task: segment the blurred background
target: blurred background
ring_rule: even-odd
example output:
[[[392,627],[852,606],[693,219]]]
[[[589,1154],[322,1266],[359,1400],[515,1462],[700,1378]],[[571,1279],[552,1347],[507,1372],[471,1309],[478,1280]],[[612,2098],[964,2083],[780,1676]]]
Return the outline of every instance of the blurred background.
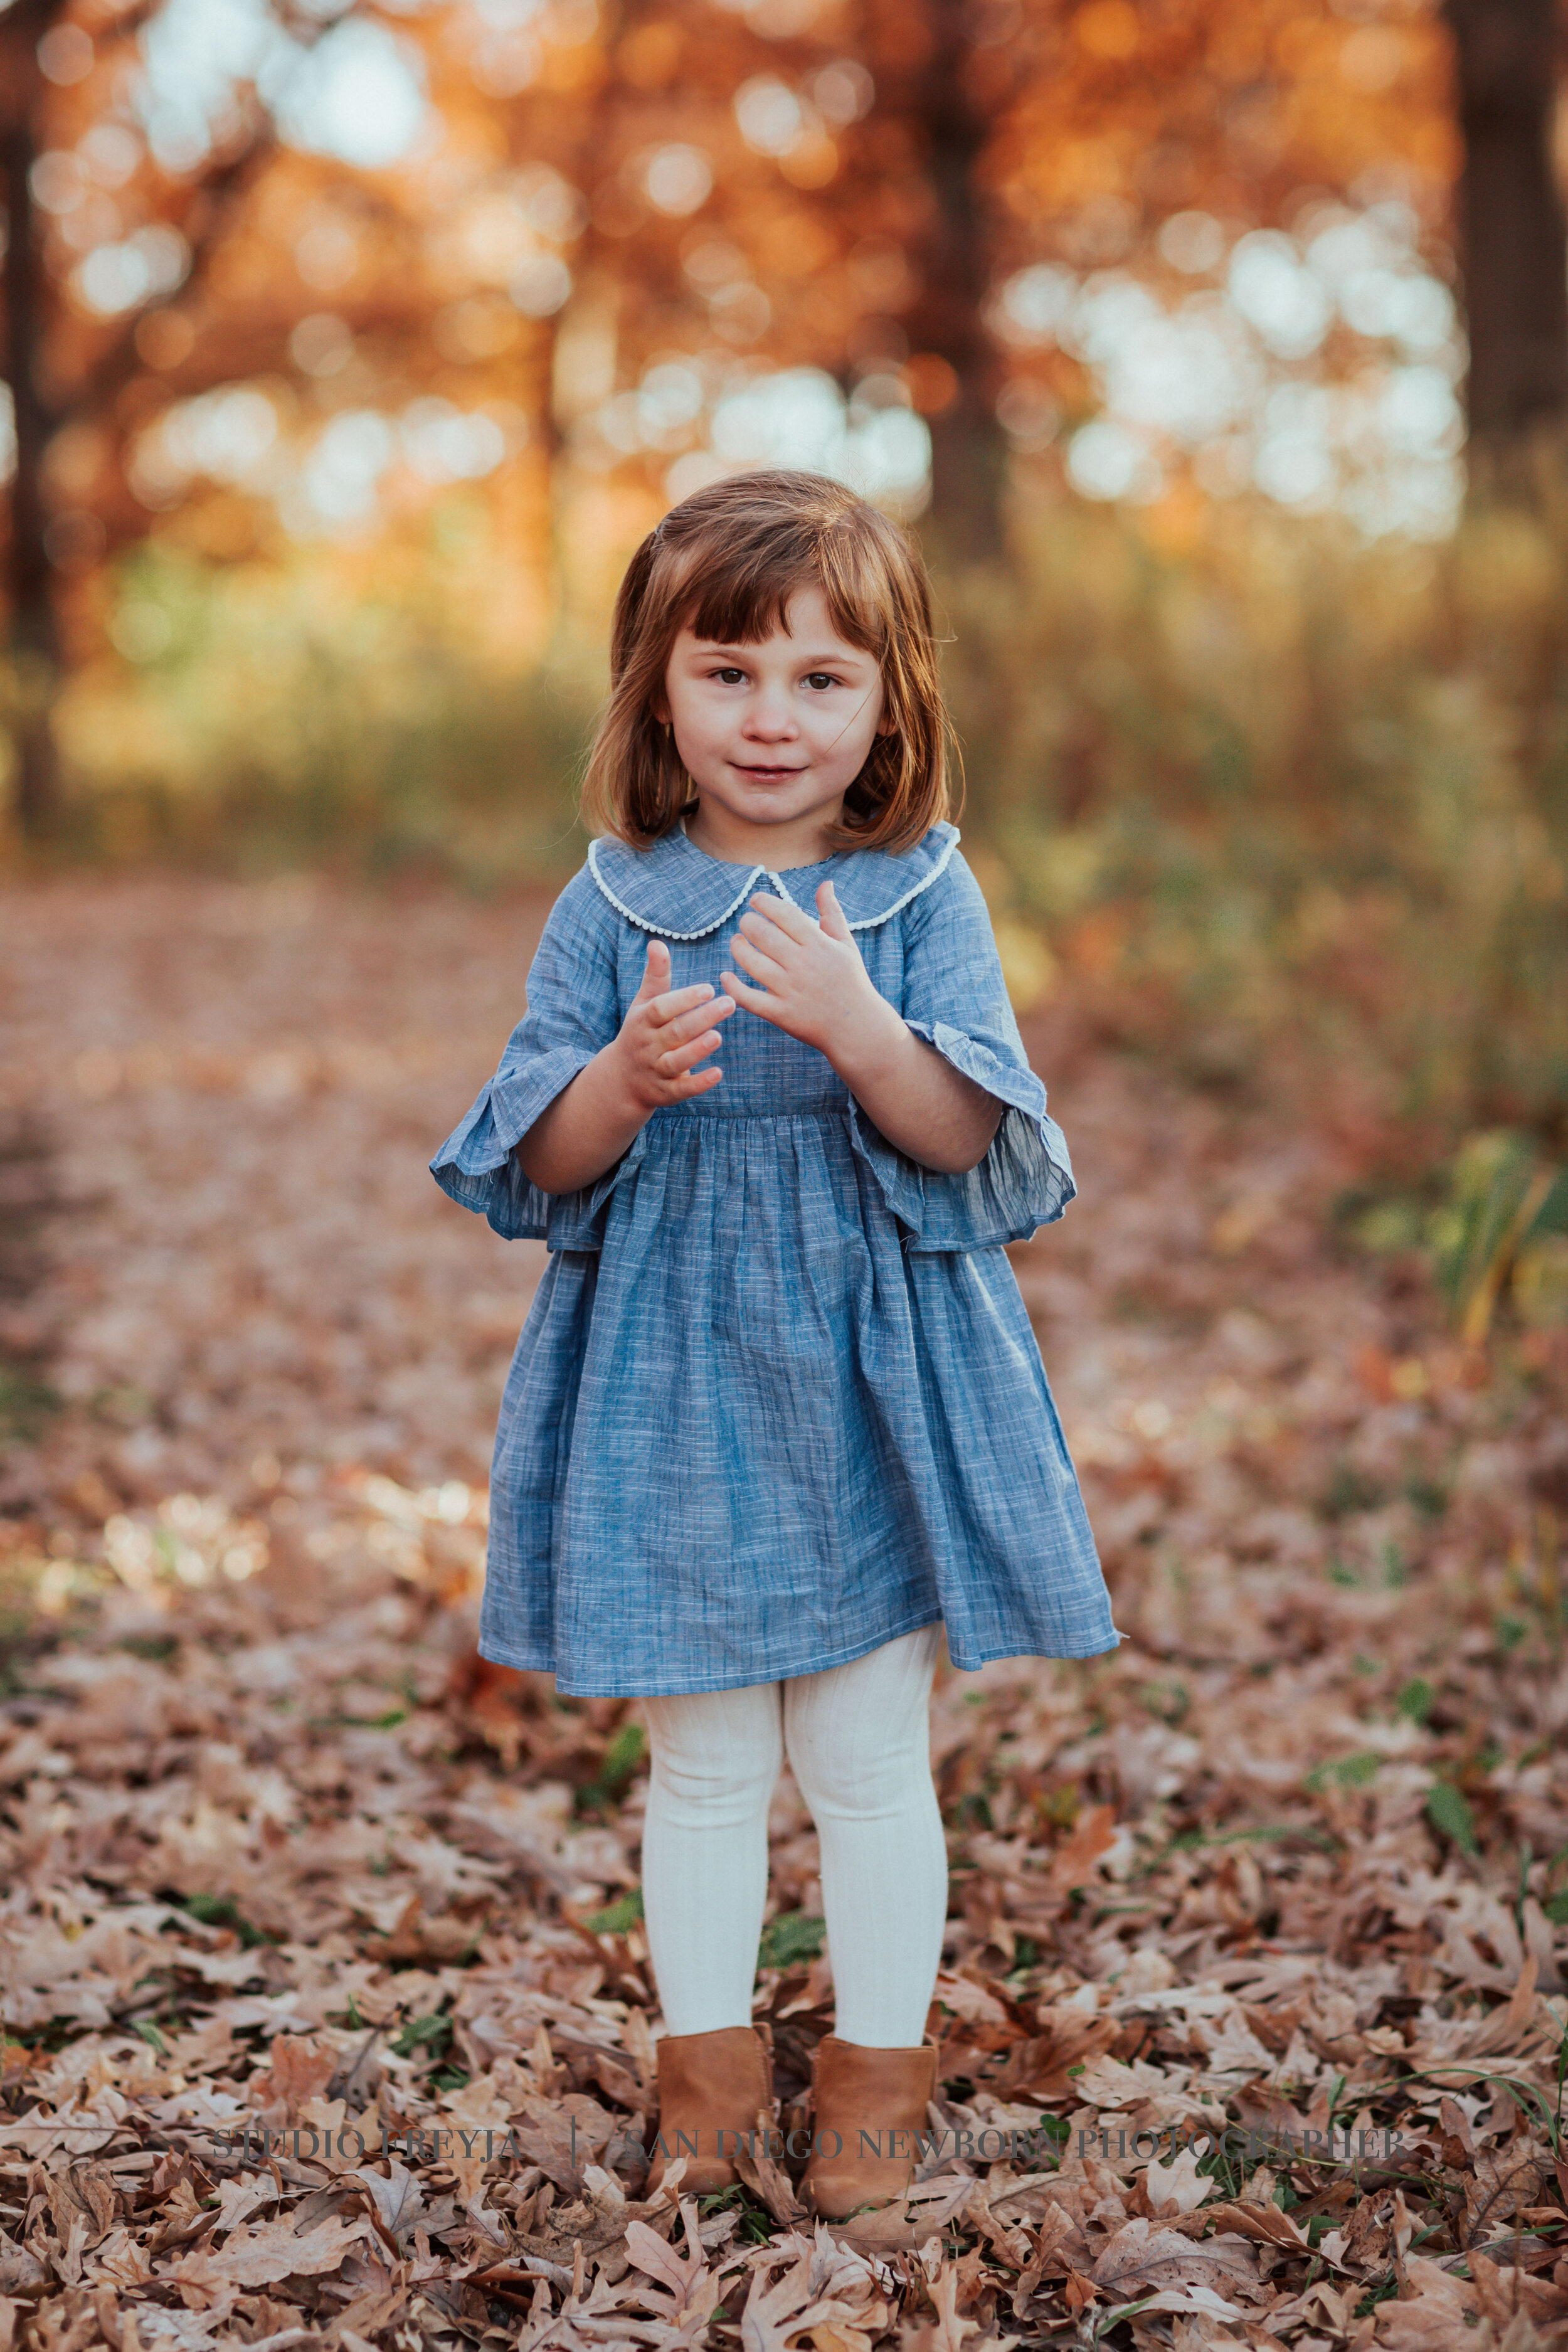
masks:
[[[1200,1086],[1322,1078],[1374,1141],[1346,1225],[1372,1248],[1433,1250],[1472,1339],[1505,1295],[1528,1320],[1555,1322],[1568,1296],[1561,1156],[1568,1074],[1567,310],[1559,130],[1563,27],[1551,0],[313,0],[14,1],[1,17],[9,620],[1,685],[12,870],[159,859],[251,877],[321,864],[363,876],[552,888],[581,859],[574,779],[602,677],[607,609],[627,553],[668,503],[723,471],[781,461],[841,475],[913,524],[935,569],[969,785],[963,826],[1024,1013],[1068,987],[1110,1038],[1171,1057]]]

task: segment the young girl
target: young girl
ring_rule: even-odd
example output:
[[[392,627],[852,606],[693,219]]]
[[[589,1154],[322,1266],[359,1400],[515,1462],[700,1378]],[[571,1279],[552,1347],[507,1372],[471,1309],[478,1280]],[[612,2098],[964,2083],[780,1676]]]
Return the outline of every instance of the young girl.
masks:
[[[589,860],[555,903],[528,978],[528,1007],[491,1081],[431,1165],[441,1186],[506,1236],[544,1236],[551,1254],[506,1383],[494,1457],[482,1654],[523,1669],[553,1669],[561,1692],[643,1698],[652,1759],[642,1857],[647,1932],[668,2030],[658,2044],[660,2138],[697,2193],[730,2185],[733,2149],[771,2100],[767,2047],[750,2020],[767,1883],[769,1798],[785,1755],[816,1823],[837,2017],[817,2052],[807,2202],[829,2219],[902,2194],[935,2079],[926,2027],[947,1914],[946,1852],[929,1764],[929,1696],[942,1635],[959,1669],[1016,1654],[1078,1657],[1115,1647],[1118,1634],[1061,1429],[1004,1244],[1058,1217],[1075,1192],[1065,1145],[1022,1049],[983,899],[947,823],[946,732],[925,575],[900,531],[844,487],[807,474],[767,471],[720,482],[677,505],[632,559],[614,615],[612,688],[586,773]]]

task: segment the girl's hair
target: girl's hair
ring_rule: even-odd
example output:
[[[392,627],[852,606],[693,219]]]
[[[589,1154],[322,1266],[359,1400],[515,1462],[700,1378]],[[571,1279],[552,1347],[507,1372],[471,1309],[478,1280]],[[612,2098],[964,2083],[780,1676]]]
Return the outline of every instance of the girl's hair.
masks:
[[[949,724],[942,696],[928,580],[919,556],[889,519],[836,480],[804,472],[767,469],[704,487],[672,509],[635,553],[617,594],[611,644],[611,690],[589,754],[582,798],[585,823],[644,848],[669,831],[695,801],[671,732],[653,716],[672,649],[683,625],[700,638],[735,645],[758,643],[784,624],[787,603],[801,589],[820,587],[837,634],[879,661],[890,733],[879,733],[863,768],[845,796],[843,823],[827,836],[834,848],[907,849],[949,810]]]

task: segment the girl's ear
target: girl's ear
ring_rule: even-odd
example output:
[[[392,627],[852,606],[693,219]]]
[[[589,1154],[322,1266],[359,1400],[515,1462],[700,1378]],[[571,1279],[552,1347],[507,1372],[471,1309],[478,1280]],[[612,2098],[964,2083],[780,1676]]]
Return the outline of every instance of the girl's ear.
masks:
[[[651,715],[659,725],[668,726],[670,722],[670,713],[668,699],[661,684],[650,693],[647,706]]]

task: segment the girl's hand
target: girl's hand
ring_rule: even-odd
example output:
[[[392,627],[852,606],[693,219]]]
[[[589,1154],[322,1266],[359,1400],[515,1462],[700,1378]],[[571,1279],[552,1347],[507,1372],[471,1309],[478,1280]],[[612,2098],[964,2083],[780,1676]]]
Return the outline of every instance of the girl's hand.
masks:
[[[693,1067],[719,1045],[718,1024],[733,1013],[733,1003],[706,982],[669,991],[671,961],[668,947],[656,939],[649,944],[642,983],[612,1047],[621,1082],[630,1099],[645,1117],[660,1107],[704,1093],[721,1082],[722,1072],[717,1067],[699,1072]]]
[[[922,1165],[942,1172],[961,1173],[977,1165],[994,1138],[1005,1105],[945,1061],[934,1047],[916,1036],[871,981],[830,883],[816,890],[819,926],[789,902],[761,895],[752,898],[731,948],[734,960],[757,986],[724,971],[720,982],[729,998],[822,1053],[886,1138]]]
[[[649,944],[643,982],[619,1031],[554,1098],[515,1148],[518,1160],[531,1181],[551,1194],[580,1190],[605,1172],[624,1154],[654,1110],[710,1090],[721,1082],[721,1069],[693,1070],[719,1043],[718,1025],[734,1008],[706,983],[669,992],[670,953],[662,940]]]
[[[819,924],[789,902],[763,894],[752,898],[731,947],[734,961],[756,986],[727,971],[720,977],[727,997],[823,1053],[843,1075],[894,1027],[904,1026],[870,980],[830,882],[824,882],[816,892]]]

